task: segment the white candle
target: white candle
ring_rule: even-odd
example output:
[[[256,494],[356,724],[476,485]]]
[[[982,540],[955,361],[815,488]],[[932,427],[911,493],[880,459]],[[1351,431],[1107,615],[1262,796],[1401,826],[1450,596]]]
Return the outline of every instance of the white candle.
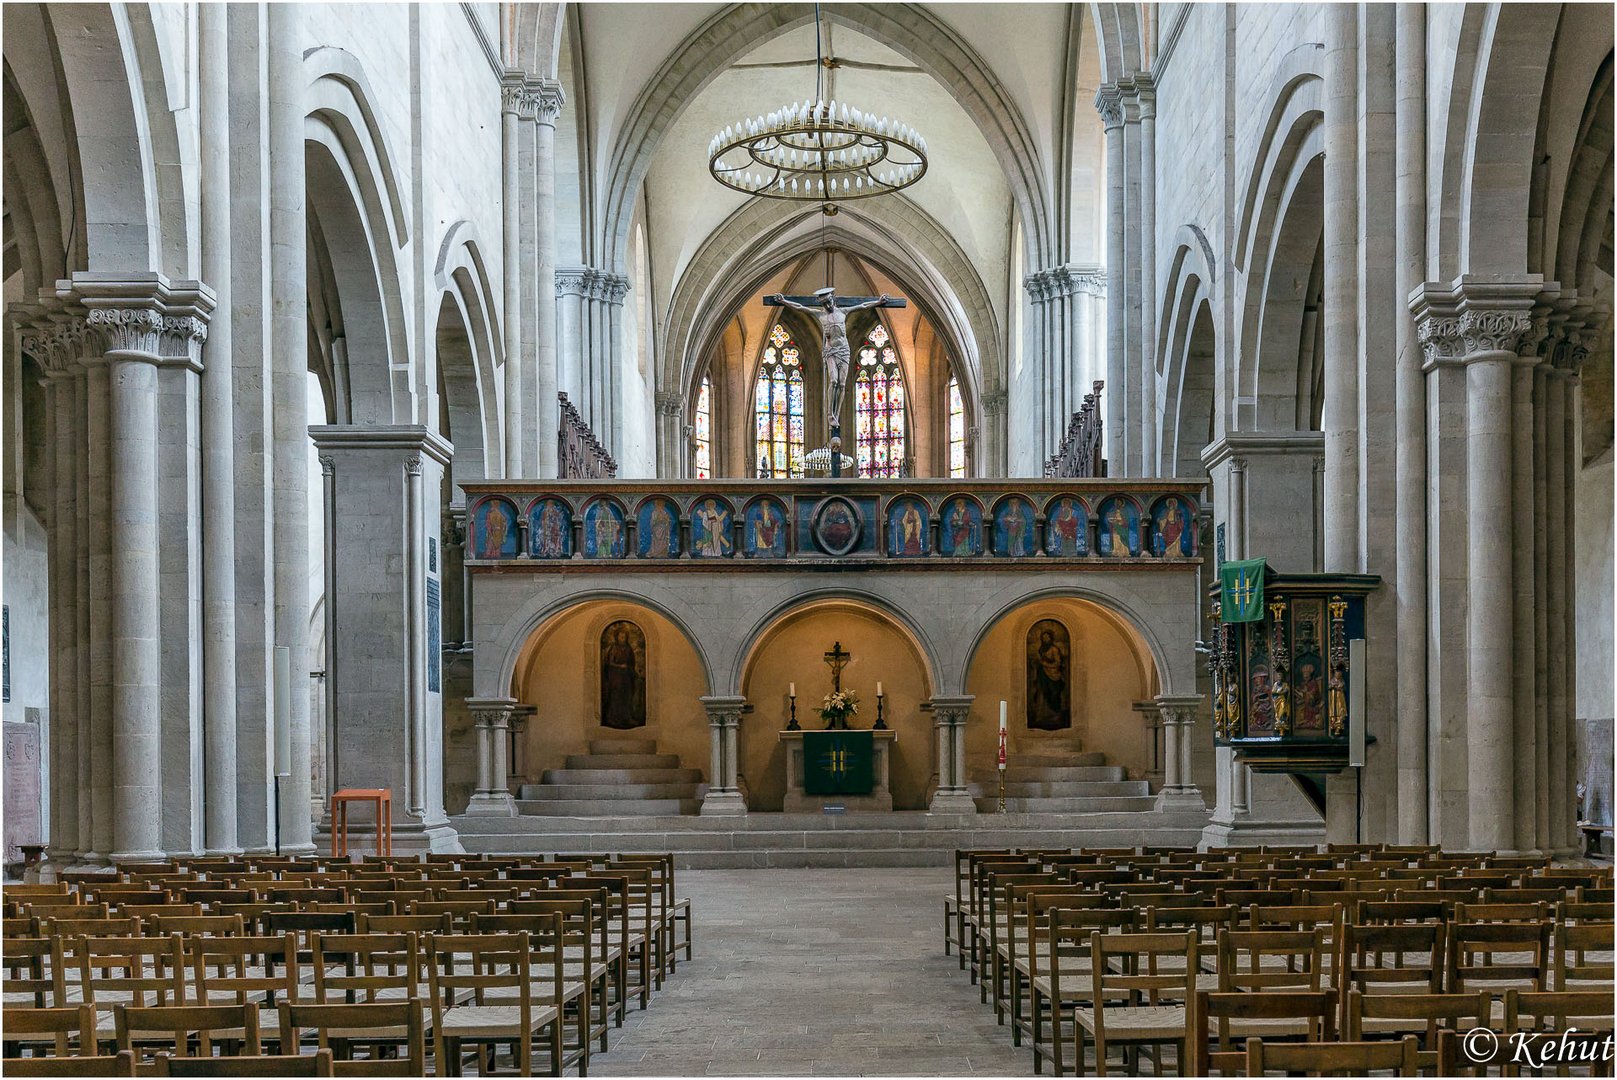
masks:
[[[793,698],[796,696],[795,689],[795,682],[791,682],[793,683],[789,683],[789,696]]]
[[[1008,721],[1008,702],[1003,699],[1000,703],[999,722],[999,727],[1002,733],[1007,729]]]
[[[883,697],[883,689],[882,682],[878,681],[876,685],[876,693],[877,697]]]

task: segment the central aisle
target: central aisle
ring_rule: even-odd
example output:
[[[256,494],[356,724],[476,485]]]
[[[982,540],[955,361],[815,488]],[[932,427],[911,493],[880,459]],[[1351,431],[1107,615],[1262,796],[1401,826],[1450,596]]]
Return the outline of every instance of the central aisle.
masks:
[[[1018,1075],[1031,1073],[1031,1053],[1011,1048],[1009,1029],[996,1026],[991,1007],[983,1005],[953,956],[942,954],[942,897],[954,887],[950,868],[678,871],[678,891],[693,898],[696,949],[644,1012],[632,1011],[624,1028],[613,1030],[608,1054],[591,1056],[592,1075]]]

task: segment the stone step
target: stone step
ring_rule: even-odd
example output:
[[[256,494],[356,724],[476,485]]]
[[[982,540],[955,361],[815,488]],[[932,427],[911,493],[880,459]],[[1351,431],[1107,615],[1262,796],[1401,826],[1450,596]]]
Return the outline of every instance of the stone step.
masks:
[[[1006,782],[1107,782],[1124,780],[1126,771],[1120,766],[1097,765],[1083,766],[1034,766],[1011,764],[1014,758],[1007,761]],[[971,778],[986,782],[994,779],[997,769],[972,769],[970,773]]]
[[[577,784],[700,783],[703,778],[702,770],[691,768],[587,768],[583,769],[547,769],[542,773],[541,780],[543,784]]]
[[[1142,796],[1151,794],[1149,782],[1123,780],[1100,782],[1047,782],[1027,781],[1013,782],[1006,780],[1005,791],[1008,797],[1067,797],[1071,798],[1094,797]],[[968,785],[976,795],[997,795],[998,785],[995,779],[983,778]]]
[[[1013,797],[1006,795],[1006,810],[1010,813],[1031,813],[1035,814],[1068,813],[1137,812],[1152,810],[1155,806],[1155,796],[1073,797]],[[997,809],[997,795],[978,795],[973,798],[980,813],[994,813]]]
[[[670,753],[629,753],[595,754],[568,754],[563,762],[566,769],[668,769],[681,767],[678,755]]]
[[[1007,755],[1007,767],[1053,767],[1064,768],[1088,766],[1101,766],[1106,764],[1105,754],[1098,752],[1085,752],[1077,751],[1063,752],[1042,751],[1034,753],[1011,753]]]
[[[521,799],[517,801],[518,814],[540,817],[557,816],[580,818],[640,817],[697,814],[700,804],[698,798],[674,798],[648,799]]]
[[[657,741],[653,739],[614,736],[589,740],[588,745],[590,754],[657,754]]]
[[[596,800],[613,801],[636,800],[691,799],[696,796],[697,782],[596,784],[592,783],[546,783],[535,785],[523,785],[520,790],[521,800]]]

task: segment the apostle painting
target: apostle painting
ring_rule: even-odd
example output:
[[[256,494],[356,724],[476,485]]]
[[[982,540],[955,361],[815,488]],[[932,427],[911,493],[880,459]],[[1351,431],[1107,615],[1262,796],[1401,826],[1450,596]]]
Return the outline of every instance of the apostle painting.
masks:
[[[585,556],[592,558],[619,558],[623,556],[624,523],[617,507],[609,502],[597,501],[586,511],[585,522],[586,535]]]
[[[734,548],[730,535],[730,512],[727,506],[720,505],[716,500],[709,498],[693,509],[692,518],[693,554],[699,557],[719,558],[728,556]]]
[[[1101,555],[1120,558],[1138,555],[1140,550],[1139,523],[1139,511],[1125,499],[1110,499],[1103,506],[1099,536]]]
[[[945,555],[958,557],[973,556],[979,554],[981,525],[980,512],[967,498],[957,498],[950,503],[944,518],[943,538]]]
[[[1158,504],[1155,516],[1155,552],[1158,557],[1177,558],[1192,555],[1188,516],[1179,499],[1170,497]]]
[[[476,548],[479,557],[491,559],[514,557],[516,552],[515,510],[503,500],[491,500],[481,507],[478,517],[478,534]]]
[[[1071,660],[1070,635],[1062,623],[1052,618],[1036,621],[1029,631],[1027,642],[1027,727],[1034,730],[1064,730],[1071,728]]]
[[[906,500],[896,515],[897,528],[893,530],[893,553],[902,556],[919,556],[926,553],[926,523],[920,508],[915,500]]]
[[[1267,735],[1273,733],[1275,718],[1273,699],[1272,677],[1269,655],[1261,634],[1254,633],[1248,664],[1249,707],[1248,708],[1248,733]]]
[[[1002,502],[996,516],[996,544],[1000,554],[1013,557],[1021,557],[1031,554],[1033,546],[1032,507],[1022,499],[1013,497]]]
[[[786,553],[786,533],[784,513],[774,501],[766,499],[751,505],[747,511],[747,555],[753,557],[784,557]]]
[[[666,558],[676,556],[678,552],[676,516],[671,504],[665,499],[657,498],[641,504],[637,514],[639,527],[638,547],[640,556],[644,558]]]
[[[569,554],[571,547],[570,527],[567,511],[558,499],[546,499],[541,502],[533,519],[530,540],[530,556],[540,558],[563,558]]]
[[[1086,553],[1086,529],[1082,514],[1073,498],[1065,497],[1058,501],[1049,517],[1047,528],[1046,549],[1049,554],[1055,556],[1079,556]]]
[[[646,647],[644,633],[635,623],[617,620],[607,626],[601,635],[601,724],[605,727],[622,730],[643,727],[646,723],[646,674],[645,665]]]

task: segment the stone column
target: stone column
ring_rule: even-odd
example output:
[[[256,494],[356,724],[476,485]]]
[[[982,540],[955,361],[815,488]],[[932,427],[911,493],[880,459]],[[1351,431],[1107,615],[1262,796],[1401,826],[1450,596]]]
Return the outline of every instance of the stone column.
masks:
[[[748,807],[738,785],[737,748],[737,728],[747,699],[739,696],[705,696],[700,699],[707,712],[710,724],[711,750],[711,766],[708,791],[699,811],[702,816],[729,816],[746,815]]]
[[[1338,3],[1323,9],[1325,24],[1324,217],[1325,333],[1323,427],[1325,435],[1325,571],[1332,572],[1360,571],[1358,457],[1358,230],[1357,167],[1358,4]]]
[[[303,61],[305,38],[302,5],[275,5],[268,9],[268,158],[270,166],[270,355],[271,361],[274,588],[274,645],[289,649],[292,677],[290,782],[281,786],[280,850],[298,854],[313,852],[310,802],[309,698],[307,693],[308,637],[310,614],[307,508],[308,463],[307,356],[307,251],[304,154],[307,76]]]
[[[111,519],[115,530],[111,586],[112,646],[112,761],[113,861],[148,861],[162,858],[161,774],[160,625],[158,608],[157,343],[162,317],[150,307],[91,307],[90,326],[104,336],[109,373],[109,435],[111,464]]]
[[[1576,663],[1577,648],[1576,575],[1576,496],[1579,474],[1582,468],[1581,451],[1577,434],[1583,413],[1581,399],[1581,369],[1590,351],[1588,343],[1594,332],[1585,324],[1577,338],[1569,342],[1562,368],[1563,417],[1563,517],[1552,524],[1558,525],[1565,539],[1562,561],[1550,570],[1554,575],[1558,565],[1564,601],[1564,647],[1560,655],[1564,673],[1563,705],[1564,739],[1559,745],[1565,775],[1563,799],[1557,816],[1551,817],[1560,824],[1561,851],[1569,855],[1581,850],[1581,838],[1576,826],[1576,741],[1573,726],[1577,724]]]
[[[967,788],[964,751],[966,726],[975,695],[933,697],[930,703],[934,715],[938,758],[938,786],[929,805],[929,812],[939,814],[976,814],[977,807]]]
[[[1106,84],[1097,91],[1096,105],[1102,117],[1106,146],[1107,263],[1106,272],[1107,326],[1105,379],[1104,426],[1105,451],[1111,475],[1127,476],[1125,429],[1127,415],[1125,371],[1128,363],[1124,339],[1125,301],[1124,274],[1125,270],[1124,149],[1123,116],[1120,91],[1116,85]]]
[[[1195,726],[1203,700],[1201,695],[1160,695],[1155,700],[1165,732],[1164,783],[1157,800],[1158,810],[1174,810],[1179,809],[1204,811],[1206,806],[1201,793],[1194,781],[1191,765]]]
[[[1398,683],[1397,687],[1398,843],[1409,845],[1428,844],[1427,590],[1426,531],[1426,390],[1422,353],[1412,313],[1398,312],[1395,388],[1397,554],[1396,558]],[[1397,97],[1395,115],[1396,202],[1399,216],[1396,243],[1397,295],[1406,299],[1424,281],[1426,212],[1425,185],[1426,6],[1411,4],[1396,9]]]
[[[1154,83],[1149,75],[1141,73],[1133,77],[1139,112],[1140,172],[1140,282],[1141,310],[1140,315],[1141,429],[1142,459],[1141,476],[1157,476],[1163,473],[1158,463],[1157,402],[1155,242],[1155,102]]]
[[[524,468],[524,390],[522,346],[521,259],[521,188],[519,119],[527,97],[526,87],[520,73],[508,71],[501,80],[502,184],[502,294],[504,370],[503,381],[505,416],[504,441],[505,448],[504,475],[508,478],[522,477]]]
[[[201,388],[202,463],[203,645],[204,840],[209,854],[239,854],[237,798],[236,707],[235,546],[234,409],[231,302],[231,220],[229,84],[230,71],[228,10],[223,4],[198,7],[200,74],[198,98],[201,130],[202,274],[215,290],[217,304],[211,316]]]
[[[556,301],[558,306],[557,367],[559,393],[565,393],[582,414],[587,415],[585,348],[585,299],[590,271],[582,266],[557,267],[554,278]]]
[[[1539,362],[1533,370],[1534,421],[1532,435],[1533,465],[1533,545],[1535,553],[1532,586],[1535,601],[1533,635],[1535,644],[1534,679],[1535,772],[1537,785],[1534,804],[1535,846],[1540,852],[1550,852],[1555,846],[1551,838],[1549,792],[1550,728],[1549,670],[1552,662],[1548,645],[1549,635],[1548,496],[1547,427],[1549,389],[1552,381],[1552,362],[1558,338],[1558,330],[1552,330],[1540,353]]]
[[[1539,851],[1537,806],[1542,783],[1538,765],[1541,753],[1538,744],[1536,662],[1541,641],[1534,635],[1539,595],[1535,590],[1536,530],[1534,480],[1535,465],[1534,432],[1535,427],[1534,374],[1540,345],[1547,333],[1549,305],[1543,303],[1534,308],[1531,329],[1521,336],[1511,374],[1511,459],[1513,615],[1512,622],[1513,804],[1514,850],[1525,853]]]
[[[534,307],[536,351],[534,369],[536,390],[534,427],[538,440],[535,475],[542,478],[556,477],[559,416],[556,397],[558,386],[555,281],[557,238],[555,206],[555,122],[566,99],[560,83],[552,78],[528,81],[527,90],[533,104],[535,128],[534,151],[534,203],[536,247],[533,269],[536,303]]]
[[[511,817],[516,815],[515,801],[508,788],[507,748],[506,744],[513,710],[518,702],[509,698],[473,699],[466,699],[477,730],[477,787],[465,811],[467,815]]]
[[[415,425],[328,425],[309,429],[321,453],[331,459],[335,499],[344,511],[327,522],[335,591],[325,599],[331,611],[330,728],[332,747],[328,769],[334,788],[392,788],[395,846],[403,850],[458,850],[458,841],[442,806],[442,659],[430,654],[438,637],[433,623],[440,615],[430,600],[436,588],[441,597],[441,560],[434,568],[423,555],[429,535],[437,535],[439,517],[424,493],[438,491],[454,449],[428,428]]]
[[[654,397],[657,416],[656,444],[657,476],[669,478],[683,478],[693,474],[692,455],[692,441],[684,433],[682,396],[678,392],[658,391]]]
[[[1140,477],[1144,471],[1143,418],[1146,407],[1144,371],[1141,364],[1143,300],[1142,291],[1142,250],[1147,241],[1141,230],[1141,199],[1143,186],[1141,172],[1140,104],[1133,76],[1121,82],[1123,125],[1123,311],[1124,382],[1121,387],[1126,401],[1125,453],[1126,469],[1113,475]]]
[[[630,286],[629,278],[621,275],[602,275],[603,302],[601,312],[606,321],[605,332],[606,354],[602,363],[607,389],[601,426],[596,429],[598,438],[606,445],[608,452],[616,458],[622,454],[625,417],[622,387],[625,374],[622,370],[622,307]]]
[[[84,497],[80,498],[81,580],[85,585],[83,629],[87,631],[86,670],[81,687],[89,705],[84,714],[86,732],[81,728],[81,809],[80,826],[81,860],[88,866],[103,864],[114,849],[112,762],[114,754],[112,707],[113,666],[111,469],[109,440],[109,365],[97,354],[94,335],[86,334],[80,359],[84,370],[84,467],[82,471]]]

